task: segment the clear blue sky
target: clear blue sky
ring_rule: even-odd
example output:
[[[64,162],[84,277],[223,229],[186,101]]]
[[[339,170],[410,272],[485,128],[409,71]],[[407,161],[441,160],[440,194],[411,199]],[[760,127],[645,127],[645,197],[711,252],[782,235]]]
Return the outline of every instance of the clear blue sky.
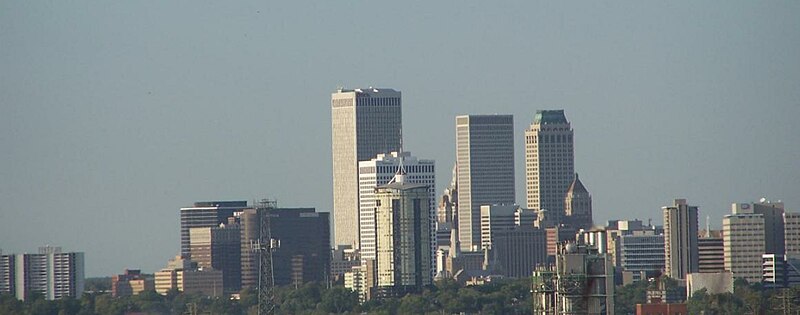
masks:
[[[277,198],[281,206],[310,206],[328,212],[331,206],[330,94],[336,87],[387,86],[402,90],[405,146],[419,157],[436,159],[439,191],[449,182],[454,156],[454,117],[458,114],[507,113],[515,115],[517,200],[524,203],[523,134],[537,109],[564,109],[576,132],[576,168],[593,196],[596,221],[636,217],[661,223],[660,207],[677,197],[685,197],[718,227],[731,202],[782,199],[791,211],[800,211],[800,1],[502,1],[319,2],[121,1],[104,2],[60,1],[1,1],[0,8],[0,247],[5,252],[33,252],[42,244],[60,245],[68,250],[85,251],[88,276],[110,275],[131,267],[153,272],[179,251],[178,208],[197,200]]]

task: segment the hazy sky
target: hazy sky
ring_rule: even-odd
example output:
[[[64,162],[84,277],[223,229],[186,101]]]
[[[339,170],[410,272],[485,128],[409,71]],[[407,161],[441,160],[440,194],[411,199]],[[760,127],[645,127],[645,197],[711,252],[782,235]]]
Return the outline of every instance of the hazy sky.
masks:
[[[517,201],[525,204],[523,134],[538,109],[564,109],[575,130],[576,169],[593,196],[596,223],[619,217],[661,220],[660,208],[679,196],[700,207],[702,225],[707,214],[718,227],[731,202],[782,199],[790,211],[800,211],[800,1],[564,1],[541,3],[526,1],[317,2],[133,1],[88,2],[62,1],[0,1],[0,245],[4,252],[35,252],[40,245],[50,244],[85,253],[88,276],[110,275],[132,267],[154,272],[179,251],[179,208],[198,200],[248,200],[273,196],[283,206],[310,206],[328,212],[332,206],[331,171],[330,94],[337,87],[391,87],[402,91],[405,147],[419,157],[436,159],[439,192],[449,181],[454,158],[454,117],[459,114],[509,113],[515,115]]]

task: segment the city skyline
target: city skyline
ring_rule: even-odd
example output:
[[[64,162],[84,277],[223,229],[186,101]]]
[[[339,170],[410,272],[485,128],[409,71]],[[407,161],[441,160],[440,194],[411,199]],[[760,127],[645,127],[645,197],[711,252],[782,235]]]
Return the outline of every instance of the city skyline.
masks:
[[[575,161],[580,177],[592,193],[595,222],[626,217],[660,220],[659,207],[676,198],[688,198],[718,230],[731,202],[755,201],[762,197],[785,201],[787,212],[800,211],[800,148],[796,144],[800,73],[800,22],[796,18],[800,3],[741,3],[722,7],[704,3],[552,4],[516,3],[501,7],[452,7],[438,2],[422,14],[413,6],[378,4],[374,8],[394,12],[391,16],[365,14],[348,4],[199,4],[191,7],[168,3],[156,10],[147,4],[121,3],[87,7],[56,3],[7,3],[0,14],[0,68],[0,145],[7,149],[0,153],[0,246],[4,253],[21,253],[47,243],[85,252],[87,276],[111,275],[130,267],[153,273],[180,251],[179,210],[197,200],[250,200],[276,197],[282,206],[310,207],[331,212],[330,93],[338,87],[390,86],[403,92],[404,147],[416,155],[437,161],[437,197],[448,183],[455,154],[453,119],[458,115],[504,113],[514,115],[516,203],[524,204],[524,131],[538,109],[564,109],[575,131]],[[452,12],[447,24],[432,12]],[[524,39],[508,41],[510,33]]]

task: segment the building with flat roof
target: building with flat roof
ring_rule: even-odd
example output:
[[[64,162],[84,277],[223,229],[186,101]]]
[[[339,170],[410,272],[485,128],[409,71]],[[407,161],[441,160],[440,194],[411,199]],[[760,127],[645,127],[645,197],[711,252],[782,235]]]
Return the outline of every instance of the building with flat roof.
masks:
[[[34,293],[42,294],[48,300],[54,300],[66,297],[80,298],[84,290],[84,252],[62,252],[61,247],[40,247],[37,254],[22,254],[0,255],[0,293],[13,294],[17,299],[26,300]]]
[[[371,88],[365,89],[339,89],[331,95],[332,129],[333,191],[334,245],[351,245],[359,249],[359,161],[369,161],[381,153],[400,151],[402,118],[401,113],[401,91],[386,88]]]
[[[376,188],[376,237],[375,296],[401,296],[413,292],[421,292],[423,287],[432,284],[432,250],[431,233],[430,197],[428,185],[410,183],[405,181],[402,169],[389,184]]]
[[[360,213],[359,223],[360,235],[360,254],[362,259],[375,259],[375,188],[388,184],[394,177],[401,163],[406,172],[405,180],[410,183],[414,183],[428,185],[430,197],[430,215],[434,216],[436,211],[435,192],[435,161],[426,159],[420,159],[411,155],[411,152],[393,152],[386,154],[379,154],[368,161],[359,161],[359,191]],[[433,216],[430,221],[435,222]],[[433,225],[430,231],[434,231]]]
[[[456,117],[456,155],[458,186],[458,223],[459,241],[462,251],[477,251],[480,247],[481,238],[480,217],[480,209],[481,205],[502,204],[513,204],[515,200],[514,145],[513,115],[463,115]],[[563,203],[563,194],[560,199]]]
[[[112,283],[111,287],[112,291],[112,297],[122,297],[136,295],[146,290],[155,290],[153,278],[148,278],[143,275],[140,270],[132,270],[126,269],[123,274],[115,275],[111,277]]]
[[[698,207],[688,205],[685,199],[675,199],[673,205],[662,207],[664,221],[665,259],[665,275],[675,279],[685,279],[686,273],[693,273],[698,271],[699,258],[698,253]]]
[[[326,212],[317,212],[315,208],[278,208],[269,210],[270,218],[270,227],[271,237],[279,242],[281,246],[273,251],[273,272],[275,285],[301,285],[308,282],[327,283],[330,265],[330,214]]]
[[[214,227],[224,223],[227,224],[230,217],[234,216],[234,212],[238,212],[247,207],[247,201],[202,201],[200,202],[195,202],[192,207],[184,207],[180,209],[180,214],[181,250],[180,255],[185,257],[190,258],[190,239],[189,230],[192,228],[205,227]]]
[[[242,261],[241,230],[238,224],[221,225],[213,227],[198,227],[190,229],[190,255],[193,261],[197,263],[199,268],[218,270],[222,272],[223,278],[222,287],[226,293],[231,293],[238,292],[242,287]]]
[[[742,278],[752,283],[760,282],[763,276],[762,263],[762,256],[765,252],[765,242],[764,219],[763,214],[747,213],[739,213],[734,206],[734,214],[725,215],[723,218],[723,239],[724,269],[733,273],[734,278]]]

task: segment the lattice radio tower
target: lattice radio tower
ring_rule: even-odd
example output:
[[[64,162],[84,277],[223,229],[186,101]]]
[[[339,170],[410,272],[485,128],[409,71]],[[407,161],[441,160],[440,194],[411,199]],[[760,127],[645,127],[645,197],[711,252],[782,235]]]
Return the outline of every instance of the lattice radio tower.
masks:
[[[257,205],[260,226],[258,242],[253,247],[258,254],[259,260],[258,295],[258,315],[262,315],[273,314],[275,309],[274,296],[274,283],[272,257],[272,251],[278,247],[277,242],[271,239],[270,224],[270,210],[277,208],[277,203],[275,200],[263,199]]]

